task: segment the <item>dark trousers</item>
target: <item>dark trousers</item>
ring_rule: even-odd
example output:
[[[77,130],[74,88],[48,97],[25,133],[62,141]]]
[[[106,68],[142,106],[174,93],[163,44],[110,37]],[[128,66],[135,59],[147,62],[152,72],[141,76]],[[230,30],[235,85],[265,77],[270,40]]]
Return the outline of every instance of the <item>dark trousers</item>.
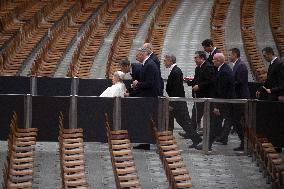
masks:
[[[202,102],[196,102],[198,103],[194,103],[194,105],[192,109],[192,115],[191,124],[193,129],[196,130],[197,130],[198,123],[199,124],[201,123],[201,119],[204,113],[204,103]]]
[[[232,125],[233,127],[233,128],[236,132],[237,133],[240,140],[242,143],[244,140],[244,126],[245,114],[244,109],[245,111],[245,105],[243,104],[234,104],[233,107],[232,116],[227,118],[224,123],[222,134],[221,133],[220,139],[224,141],[228,141],[228,137],[230,133],[231,129]]]
[[[211,148],[212,145],[215,140],[222,135],[223,130],[222,125],[224,120],[227,120],[227,124],[230,125],[232,124],[232,116],[233,108],[232,104],[212,104],[210,111],[210,124],[209,143],[209,147]],[[219,109],[221,115],[216,115],[212,112],[215,106],[218,110]]]
[[[174,127],[174,118],[175,118],[177,122],[183,129],[192,141],[195,142],[199,141],[200,139],[199,135],[196,132],[196,130],[194,130],[191,124],[191,120],[190,118],[188,109],[187,104],[186,102],[170,102],[170,106],[173,108],[171,112],[170,110],[169,121],[169,128],[172,130]]]

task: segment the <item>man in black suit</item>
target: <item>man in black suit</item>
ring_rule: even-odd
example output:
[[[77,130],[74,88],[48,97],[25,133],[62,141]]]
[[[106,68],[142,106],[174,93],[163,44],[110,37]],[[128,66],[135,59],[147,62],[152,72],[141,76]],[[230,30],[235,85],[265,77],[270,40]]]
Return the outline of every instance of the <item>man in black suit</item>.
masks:
[[[132,85],[134,89],[133,94],[132,96],[141,97],[158,97],[159,93],[160,87],[159,73],[157,65],[153,62],[153,60],[149,58],[148,54],[147,49],[143,48],[139,48],[137,53],[136,56],[136,60],[142,64],[142,67],[140,73],[140,81],[136,80],[133,81]],[[149,150],[150,148],[150,144],[141,144],[132,148],[136,149],[140,149]]]
[[[250,97],[248,85],[248,71],[246,66],[242,60],[240,58],[240,50],[237,48],[232,48],[229,52],[229,59],[233,64],[233,74],[234,80],[235,94],[235,98],[240,99],[249,99]],[[229,123],[233,123],[234,129],[237,133],[240,139],[241,143],[239,147],[234,149],[236,151],[240,151],[244,150],[244,131],[243,133],[244,127],[243,125],[245,116],[244,111],[245,109],[244,104],[234,104],[233,107],[232,121],[229,121]],[[222,134],[219,140],[220,143],[226,144],[228,141],[228,136],[230,132],[231,128],[232,125],[228,125],[228,120],[225,120],[223,133]]]
[[[143,48],[147,49],[148,54],[150,59],[152,59],[154,61],[158,68],[159,72],[160,80],[159,78],[160,82],[160,85],[159,96],[163,96],[164,84],[163,78],[161,77],[160,62],[157,56],[155,56],[157,55],[153,53],[153,47],[151,43],[144,43],[142,47]]]
[[[191,122],[188,110],[187,103],[184,101],[179,101],[175,102],[170,102],[170,107],[172,108],[170,111],[170,128],[173,129],[174,127],[174,118],[175,118],[177,122],[183,129],[186,133],[187,136],[191,139],[193,143],[190,147],[191,148],[196,148],[198,144],[202,141],[201,137],[197,134],[196,130],[193,129],[190,123]],[[183,74],[181,70],[176,64],[176,57],[173,55],[166,55],[164,61],[164,63],[165,67],[170,69],[170,74],[169,74],[166,86],[166,91],[169,97],[185,97],[185,93],[183,83]]]
[[[187,81],[187,85],[192,86],[192,96],[198,98],[208,98],[212,97],[212,91],[214,74],[215,74],[213,66],[207,61],[206,60],[206,53],[203,51],[196,51],[195,54],[194,59],[196,64],[195,73],[194,77],[192,81]],[[203,113],[204,107],[204,103],[194,103],[194,105],[192,111],[192,119],[191,124],[194,130],[198,129],[197,128],[197,125],[199,125],[204,112]]]
[[[205,52],[209,53],[209,55],[207,59],[208,62],[213,65],[213,58],[216,53],[220,53],[220,52],[218,48],[214,47],[213,41],[210,39],[205,39],[202,43],[202,45],[204,49]]]
[[[214,87],[213,98],[230,99],[231,99],[235,97],[234,82],[233,74],[231,68],[225,62],[225,56],[221,53],[216,53],[213,58],[213,63],[214,65],[217,69],[217,74],[214,80]],[[232,106],[229,105],[231,104],[221,103],[211,104],[212,110],[212,114],[210,118],[211,123],[210,124],[210,133],[209,144],[209,148],[210,150],[215,139],[219,136],[221,132],[222,127],[221,129],[223,119],[227,119],[230,120],[230,116],[232,115]]]
[[[278,100],[278,97],[279,95],[277,91],[272,93],[266,93],[268,92],[264,89],[271,89],[279,87],[281,83],[281,76],[282,78],[281,67],[282,65],[280,60],[276,57],[272,48],[270,47],[265,47],[262,51],[263,57],[264,57],[266,61],[270,63],[269,66],[267,74],[267,78],[262,87],[260,87],[256,93],[257,98],[259,98],[263,100],[267,100],[274,101]]]
[[[123,59],[120,63],[122,73],[123,71],[126,75],[126,73],[130,73],[131,77],[133,82],[135,80],[140,81],[140,73],[142,66],[142,64],[138,63],[130,63],[128,59],[126,58],[127,59]],[[132,96],[133,89],[130,84],[126,84],[127,92],[125,95],[126,96]]]

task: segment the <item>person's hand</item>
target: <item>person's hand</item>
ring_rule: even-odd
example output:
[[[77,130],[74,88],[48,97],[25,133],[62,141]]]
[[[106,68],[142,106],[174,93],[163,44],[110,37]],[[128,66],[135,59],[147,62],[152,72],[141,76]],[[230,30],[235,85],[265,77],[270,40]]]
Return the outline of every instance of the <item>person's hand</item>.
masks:
[[[186,78],[185,76],[183,80],[186,81],[192,81],[193,79],[193,77],[191,76],[187,76]]]
[[[135,88],[138,83],[137,79],[136,81],[135,79],[132,84],[133,88]]]
[[[215,108],[214,107],[213,112],[214,114],[218,116],[220,116],[221,115],[219,109]]]
[[[259,98],[260,96],[260,91],[256,91],[256,98]]]
[[[267,88],[263,86],[263,87],[266,91],[266,92],[270,94],[271,93],[271,89],[267,89]]]
[[[124,97],[129,97],[129,93],[127,92],[125,92],[124,95]]]
[[[194,85],[192,88],[193,91],[195,92],[199,90],[199,86],[198,85]]]

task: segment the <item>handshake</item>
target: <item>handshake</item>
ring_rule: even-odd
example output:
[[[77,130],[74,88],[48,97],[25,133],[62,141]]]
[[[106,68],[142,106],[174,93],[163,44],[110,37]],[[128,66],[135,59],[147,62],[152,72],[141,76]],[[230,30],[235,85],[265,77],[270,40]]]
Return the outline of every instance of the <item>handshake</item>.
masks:
[[[195,78],[192,76],[187,76],[182,79],[185,81],[191,81]]]

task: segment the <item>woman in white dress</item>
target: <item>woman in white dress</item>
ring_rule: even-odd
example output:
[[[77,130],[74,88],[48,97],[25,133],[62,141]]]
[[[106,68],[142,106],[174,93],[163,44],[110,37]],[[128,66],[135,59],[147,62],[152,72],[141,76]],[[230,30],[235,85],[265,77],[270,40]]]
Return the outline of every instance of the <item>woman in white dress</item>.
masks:
[[[113,85],[112,86],[107,88],[100,96],[101,97],[124,97],[125,91],[126,93],[126,88],[124,82],[123,84],[123,80],[125,75],[122,71],[117,71],[113,74],[112,81]]]

